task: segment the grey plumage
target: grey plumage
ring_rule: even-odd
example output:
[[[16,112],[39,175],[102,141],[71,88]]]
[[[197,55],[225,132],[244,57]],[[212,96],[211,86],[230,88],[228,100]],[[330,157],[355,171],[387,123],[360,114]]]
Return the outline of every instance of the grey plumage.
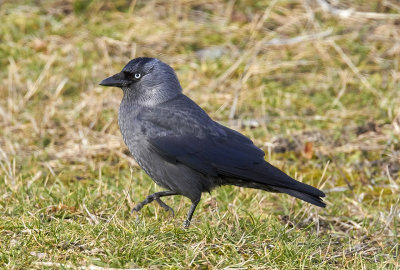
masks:
[[[298,182],[264,160],[264,152],[255,146],[251,140],[241,134],[214,121],[195,103],[182,93],[182,89],[175,73],[171,67],[157,59],[151,58],[137,58],[130,61],[121,72],[104,80],[100,84],[104,86],[113,86],[120,87],[124,93],[119,112],[119,125],[124,140],[130,151],[137,162],[149,176],[160,186],[168,190],[150,195],[133,209],[138,211],[146,204],[155,200],[166,210],[173,210],[162,201],[159,197],[174,195],[183,195],[191,200],[192,204],[185,222],[185,227],[189,226],[194,211],[200,200],[202,192],[208,192],[217,186],[230,185],[260,189],[272,192],[279,192],[288,194],[318,206],[326,207],[320,198],[326,195],[321,191],[311,186]]]

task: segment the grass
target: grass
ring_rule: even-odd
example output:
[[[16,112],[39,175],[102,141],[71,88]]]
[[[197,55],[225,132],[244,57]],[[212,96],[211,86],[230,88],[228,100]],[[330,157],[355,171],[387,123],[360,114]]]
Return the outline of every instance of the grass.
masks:
[[[182,1],[175,3],[167,1],[44,1],[8,1],[0,4],[0,229],[0,266],[9,269],[51,269],[80,267],[219,269],[223,268],[278,269],[399,269],[400,105],[400,77],[399,20],[391,19],[340,18],[326,12],[314,1]],[[319,209],[288,196],[232,187],[223,187],[204,195],[189,229],[185,231],[181,226],[191,202],[178,196],[165,199],[177,212],[173,218],[155,203],[147,206],[136,217],[129,210],[151,192],[160,190],[129,156],[118,129],[117,112],[122,93],[117,89],[108,89],[98,86],[99,81],[117,72],[132,58],[138,56],[158,57],[176,69],[185,93],[199,104],[215,119],[247,135],[266,152],[266,159],[301,181],[319,187],[327,193],[327,209]],[[353,8],[358,11],[397,14],[400,9],[396,2],[373,0],[341,4],[339,8]],[[327,35],[315,39],[317,34],[328,30]]]

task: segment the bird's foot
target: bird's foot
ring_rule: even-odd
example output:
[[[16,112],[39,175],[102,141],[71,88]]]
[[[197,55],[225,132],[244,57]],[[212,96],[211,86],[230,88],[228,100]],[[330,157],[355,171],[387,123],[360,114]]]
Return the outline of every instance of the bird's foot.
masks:
[[[139,204],[137,205],[131,209],[131,214],[133,214],[133,212],[134,212],[138,213],[141,209],[143,206],[144,205]],[[139,222],[139,215],[136,215],[136,222]]]
[[[144,206],[140,203],[138,204],[134,207],[131,209],[131,214],[134,212],[139,212],[143,207]]]
[[[183,224],[184,229],[188,229],[189,225],[190,227],[190,222],[192,221],[189,220],[185,220]]]
[[[156,198],[156,200],[161,207],[165,209],[165,211],[167,211],[171,212],[172,216],[176,215],[175,214],[173,209],[162,201],[160,198]]]

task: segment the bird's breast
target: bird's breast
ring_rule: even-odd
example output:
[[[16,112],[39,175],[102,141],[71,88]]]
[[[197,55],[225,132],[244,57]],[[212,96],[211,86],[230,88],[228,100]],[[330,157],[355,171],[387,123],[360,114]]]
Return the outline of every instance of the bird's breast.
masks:
[[[135,141],[139,139],[141,134],[140,126],[138,122],[138,118],[139,110],[132,108],[134,106],[128,106],[122,102],[119,111],[118,118],[118,122],[121,133],[125,143],[127,145],[129,149],[136,143]]]

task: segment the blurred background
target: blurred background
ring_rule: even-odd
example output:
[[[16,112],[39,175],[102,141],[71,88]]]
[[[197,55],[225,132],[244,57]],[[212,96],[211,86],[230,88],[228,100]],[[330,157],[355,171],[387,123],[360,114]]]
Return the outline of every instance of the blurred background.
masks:
[[[257,268],[332,268],[395,268],[399,266],[400,111],[400,0],[347,1],[333,0],[284,0],[268,1],[226,0],[134,1],[66,0],[0,1],[0,246],[0,264],[11,268],[40,267],[63,264],[123,267],[185,267],[203,269],[230,267]],[[178,197],[165,199],[177,212],[173,219],[156,205],[148,205],[138,217],[130,216],[130,208],[152,191],[160,190],[139,168],[129,155],[118,129],[117,116],[122,90],[99,87],[100,80],[120,71],[129,60],[138,56],[155,57],[172,66],[176,71],[185,93],[202,107],[214,119],[247,135],[266,152],[266,159],[300,181],[316,186],[325,191],[327,208],[322,210],[283,195],[230,187],[224,187],[204,196],[194,218],[193,228],[184,232],[180,227],[190,202]],[[164,243],[171,243],[168,250],[163,249]]]

